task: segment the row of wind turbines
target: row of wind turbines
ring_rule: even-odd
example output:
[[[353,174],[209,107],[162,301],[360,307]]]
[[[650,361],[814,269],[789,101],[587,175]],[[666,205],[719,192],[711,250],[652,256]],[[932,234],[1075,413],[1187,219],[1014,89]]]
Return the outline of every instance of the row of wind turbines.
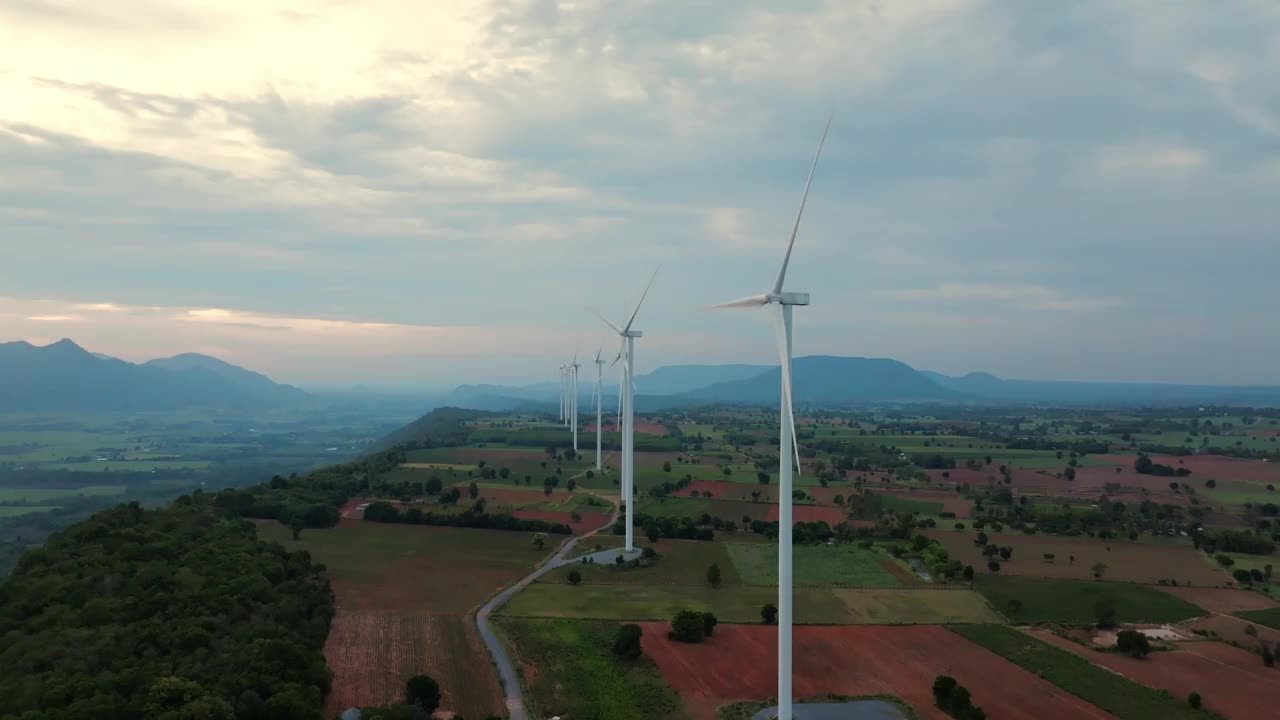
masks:
[[[784,290],[784,281],[814,175],[831,123],[828,117],[805,183],[797,214],[786,247],[782,263],[770,289],[765,292],[712,306],[716,308],[755,308],[772,305],[776,344],[780,363],[779,475],[778,634],[778,720],[792,720],[793,537],[790,529],[793,525],[793,466],[798,471],[800,462],[795,436],[792,383],[792,344],[793,308],[810,304],[810,294]],[[634,341],[644,334],[631,328],[657,273],[656,269],[626,324],[620,328],[605,318],[600,317],[620,338],[620,347],[613,363],[623,362],[619,391],[619,423],[621,427],[621,493],[625,503],[625,552],[634,552]],[[561,420],[572,429],[574,451],[578,453],[578,371],[580,367],[575,354],[573,362],[561,367]],[[593,361],[597,369],[593,395],[596,407],[596,469],[601,470],[602,425],[601,388],[604,361],[601,357],[602,347]]]

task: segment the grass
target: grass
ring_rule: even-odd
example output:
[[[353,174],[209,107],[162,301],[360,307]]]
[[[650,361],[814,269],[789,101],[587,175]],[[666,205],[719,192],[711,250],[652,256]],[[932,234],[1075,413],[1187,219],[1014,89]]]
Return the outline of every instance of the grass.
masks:
[[[725,586],[715,590],[707,585],[635,585],[621,591],[616,585],[593,584],[585,580],[582,585],[576,587],[559,583],[535,583],[514,597],[502,610],[502,614],[515,617],[581,618],[607,620],[670,620],[679,610],[688,609],[713,612],[721,622],[746,623],[761,623],[760,609],[766,604],[777,602],[776,588],[748,586]],[[851,614],[845,603],[830,590],[798,587],[795,591],[795,619],[800,624],[844,624]]]
[[[948,627],[952,631],[1026,669],[1053,684],[1113,714],[1121,720],[1203,720],[1214,716],[1209,712],[1190,708],[1187,703],[1164,692],[1146,687],[1091,663],[1087,660],[1068,651],[1053,646],[1010,627],[998,625],[960,625]]]
[[[677,694],[663,679],[656,666],[645,655],[634,661],[620,660],[610,650],[619,627],[617,623],[562,620],[536,620],[503,618],[496,624],[506,640],[515,647],[523,667],[536,668],[536,672],[524,674],[523,680],[534,717],[609,718],[613,720],[683,720],[688,717]]]
[[[935,515],[943,510],[944,506],[942,502],[916,500],[888,494],[877,494],[881,507],[899,514],[909,514],[918,513],[922,515]]]
[[[1244,611],[1233,613],[1237,616],[1247,621],[1266,626],[1280,630],[1280,608],[1273,608],[1264,610]]]
[[[865,550],[853,545],[798,545],[793,548],[795,587],[899,587],[902,583],[881,565],[888,557],[877,550]],[[773,545],[755,544],[735,544],[727,545],[729,555],[744,583],[752,585],[777,585],[777,547]]]
[[[1182,599],[1149,587],[1127,583],[1064,579],[1039,579],[984,574],[977,577],[977,590],[997,609],[1016,622],[1086,624],[1098,620],[1094,605],[1105,599],[1114,609],[1117,621],[1159,623],[1174,622],[1206,614],[1205,610]]]

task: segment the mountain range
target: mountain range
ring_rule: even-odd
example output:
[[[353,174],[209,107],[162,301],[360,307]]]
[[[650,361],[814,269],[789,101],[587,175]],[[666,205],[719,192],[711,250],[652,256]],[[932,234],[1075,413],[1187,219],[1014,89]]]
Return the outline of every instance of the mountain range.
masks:
[[[24,342],[0,343],[0,411],[124,410],[137,411],[213,408],[219,409],[284,407],[309,401],[308,393],[292,386],[276,383],[265,376],[208,356],[191,353],[136,364],[86,351],[68,338],[46,346],[37,346]]]
[[[917,369],[894,359],[806,355],[792,361],[797,406],[914,403],[1087,406],[1161,406],[1199,404],[1280,406],[1280,386],[1231,386],[1057,381],[1047,380],[1007,380],[980,371],[957,377]],[[636,378],[636,407],[643,412],[713,403],[756,405],[777,405],[780,393],[780,372],[777,366],[751,365],[684,365],[663,367]],[[557,402],[558,387],[553,382],[526,386],[464,385],[442,398],[442,404],[492,411],[515,409],[547,410]],[[605,385],[604,405],[616,408],[617,385]],[[582,402],[590,402],[590,384],[580,381]]]

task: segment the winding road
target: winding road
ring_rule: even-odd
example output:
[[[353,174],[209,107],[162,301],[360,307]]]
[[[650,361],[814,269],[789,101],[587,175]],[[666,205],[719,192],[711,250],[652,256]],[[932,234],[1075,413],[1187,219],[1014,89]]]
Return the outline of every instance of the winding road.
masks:
[[[615,501],[613,511],[607,523],[581,536],[572,537],[564,542],[558,551],[539,565],[535,570],[485,603],[476,613],[476,625],[497,669],[504,694],[504,701],[510,720],[531,720],[524,701],[519,675],[505,647],[493,631],[489,618],[516,594],[546,573],[569,562],[566,558],[581,540],[594,536],[601,531],[612,527],[618,516],[619,506]]]

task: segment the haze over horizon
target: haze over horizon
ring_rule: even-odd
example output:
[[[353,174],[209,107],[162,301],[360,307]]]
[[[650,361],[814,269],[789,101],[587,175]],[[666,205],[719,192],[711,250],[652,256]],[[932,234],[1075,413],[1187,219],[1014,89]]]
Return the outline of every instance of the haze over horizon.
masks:
[[[634,303],[652,267],[665,264],[638,321],[637,372],[684,362],[775,362],[764,313],[701,311],[701,306],[765,290],[776,270],[813,148],[829,108],[836,114],[788,278],[788,289],[812,292],[814,305],[796,311],[796,353],[886,357],[949,374],[983,371],[1009,378],[1280,385],[1275,368],[1275,230],[1280,223],[1280,95],[1267,70],[1280,65],[1280,5],[1259,0],[1177,7],[1152,1],[1076,3],[1068,10],[974,0],[799,2],[781,10],[755,0],[728,8],[709,3],[387,2],[121,2],[109,13],[46,0],[0,5],[0,179],[0,341],[72,339],[89,350],[135,361],[193,351],[208,354],[298,385],[374,383],[409,386],[546,381],[576,349],[584,356],[615,340],[587,307],[617,318]]]

